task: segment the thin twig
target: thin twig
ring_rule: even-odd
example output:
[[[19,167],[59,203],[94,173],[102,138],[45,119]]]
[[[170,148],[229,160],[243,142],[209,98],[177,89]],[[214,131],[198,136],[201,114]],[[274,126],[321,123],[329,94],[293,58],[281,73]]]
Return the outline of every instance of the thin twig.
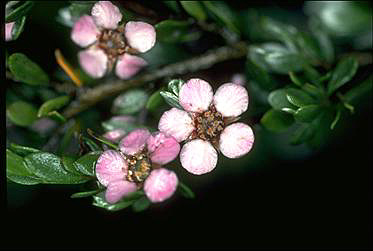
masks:
[[[112,81],[105,83],[103,83],[99,86],[89,90],[80,96],[77,100],[73,102],[63,111],[63,115],[67,118],[70,118],[79,113],[87,109],[97,103],[103,100],[111,97],[133,87],[138,87],[152,81],[166,77],[170,77],[183,74],[190,72],[193,72],[209,68],[214,64],[228,60],[245,57],[247,53],[247,48],[246,43],[241,41],[231,46],[226,46],[211,50],[202,55],[180,62],[168,65],[148,73],[145,73],[133,79],[124,81]]]

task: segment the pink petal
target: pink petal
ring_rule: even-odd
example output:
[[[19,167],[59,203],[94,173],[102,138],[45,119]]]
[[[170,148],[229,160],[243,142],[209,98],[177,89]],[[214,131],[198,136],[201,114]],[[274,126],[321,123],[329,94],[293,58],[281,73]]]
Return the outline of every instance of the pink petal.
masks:
[[[9,22],[11,23],[6,23],[5,26],[5,41],[9,41],[12,40],[12,30],[15,23],[16,22]]]
[[[181,105],[186,111],[195,112],[202,112],[207,110],[212,101],[213,97],[213,92],[212,88],[209,83],[201,79],[195,78],[194,79],[190,79],[187,83],[182,86],[179,95],[179,100]]]
[[[242,156],[248,153],[251,149],[253,145],[254,139],[254,135],[251,127],[246,124],[242,123],[235,123],[226,127],[223,131],[220,136],[219,147],[221,151],[226,157],[231,158],[237,158]]]
[[[155,43],[156,39],[156,34],[155,30],[153,26],[147,23],[130,21],[126,23],[125,30],[125,36],[127,40],[127,41],[131,47],[143,53],[147,51],[153,47]]]
[[[98,159],[96,165],[96,174],[97,178],[102,185],[106,186],[111,182],[120,179],[124,179],[126,170],[127,170],[127,163],[119,152],[114,150],[107,150],[102,153]]]
[[[119,140],[127,133],[124,130],[120,129],[114,129],[116,130],[109,131],[104,134],[103,137],[111,141],[115,142],[119,142]]]
[[[178,142],[171,136],[167,136],[163,133],[159,132],[152,135],[150,136],[147,141],[147,147],[150,154],[151,161],[158,164],[162,165],[166,164],[170,162],[176,158],[180,150],[180,146]]]
[[[127,195],[136,191],[137,189],[136,183],[121,179],[122,180],[117,180],[109,183],[105,195],[106,201],[112,204],[116,203],[117,202]]]
[[[136,129],[130,133],[121,140],[119,144],[120,150],[124,153],[129,155],[133,155],[139,152],[144,149],[147,140],[150,135],[150,132],[146,129]]]
[[[158,129],[162,132],[173,137],[179,142],[180,142],[186,139],[193,132],[194,128],[193,122],[191,118],[188,114],[188,113],[182,110],[175,108],[173,108],[169,110],[165,112],[164,112],[160,119],[158,126]]]
[[[236,117],[246,111],[248,106],[248,100],[249,100],[247,91],[244,87],[236,84],[231,83],[227,83],[220,86],[217,90],[214,96],[214,104],[218,112],[219,112],[225,117],[233,116]]]
[[[119,9],[109,1],[98,1],[93,7],[91,11],[91,14],[97,26],[102,27],[108,29],[116,29],[118,25],[118,24],[122,18],[122,14],[121,14]]]
[[[216,167],[217,161],[218,156],[216,151],[212,145],[207,141],[199,139],[195,139],[185,144],[182,148],[180,154],[180,160],[183,168],[184,168],[189,172],[196,175],[199,175],[207,173],[211,171]]]
[[[116,71],[116,75],[122,79],[127,79],[131,77],[141,70],[143,67],[147,65],[146,61],[140,57],[135,56],[125,53],[118,60],[115,71]]]
[[[85,15],[75,22],[71,33],[71,38],[74,42],[82,47],[86,47],[91,44],[95,42],[97,39],[97,37],[100,33],[94,22],[92,17],[87,15]]]
[[[108,59],[106,55],[102,50],[95,48],[91,49],[89,49],[79,52],[78,56],[81,67],[83,68],[85,72],[94,78],[100,78],[104,76],[106,72]]]
[[[164,168],[159,168],[153,170],[150,174],[145,181],[144,186],[144,191],[149,200],[154,203],[163,201],[167,199],[172,196],[176,189],[178,184],[178,179],[176,175],[173,171],[168,170]]]

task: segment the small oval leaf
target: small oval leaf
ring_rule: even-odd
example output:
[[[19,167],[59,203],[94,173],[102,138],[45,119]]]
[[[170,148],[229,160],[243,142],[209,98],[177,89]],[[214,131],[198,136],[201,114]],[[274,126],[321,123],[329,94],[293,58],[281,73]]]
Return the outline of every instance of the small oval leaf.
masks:
[[[280,132],[284,131],[293,124],[294,121],[293,116],[285,112],[272,109],[269,109],[263,116],[261,120],[261,124],[267,129],[274,132]]]
[[[69,99],[70,99],[69,96],[61,96],[47,101],[40,106],[38,113],[38,117],[40,117],[48,115],[49,112],[60,109],[61,108],[68,103]]]
[[[358,67],[358,63],[356,59],[352,57],[347,57],[338,62],[338,63],[334,71],[328,84],[328,94],[330,95],[336,90],[352,79],[356,72]]]
[[[309,106],[304,106],[299,108],[294,115],[294,117],[297,121],[304,122],[310,122],[314,120],[320,113],[322,109],[321,108],[319,105],[307,105]]]
[[[75,165],[77,170],[86,175],[93,176],[95,175],[95,165],[97,160],[101,154],[103,152],[99,151],[95,151],[97,152],[91,152],[81,157],[73,163]]]
[[[15,124],[21,126],[28,126],[32,124],[37,118],[37,109],[32,105],[26,102],[22,101],[17,101],[13,103],[7,108],[7,115],[10,120]]]
[[[185,11],[193,17],[199,21],[203,21],[206,20],[207,16],[200,2],[196,1],[180,1],[181,4]]]
[[[148,96],[144,90],[136,89],[132,90],[130,90],[118,96],[114,101],[112,109],[114,114],[133,114],[139,112],[141,109],[145,107],[148,97]]]
[[[304,91],[303,91],[299,89],[292,88],[288,88],[287,90],[286,88],[286,97],[289,102],[298,107],[307,106],[305,105],[314,104],[317,102],[313,98]]]

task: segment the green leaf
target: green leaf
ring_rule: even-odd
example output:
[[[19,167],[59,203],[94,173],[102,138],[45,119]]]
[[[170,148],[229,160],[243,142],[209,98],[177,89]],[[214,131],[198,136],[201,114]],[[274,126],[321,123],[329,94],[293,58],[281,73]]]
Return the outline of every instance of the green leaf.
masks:
[[[9,68],[12,73],[17,80],[24,83],[32,85],[47,85],[49,82],[49,77],[37,64],[32,61],[25,55],[21,53],[13,53],[9,58]]]
[[[95,195],[103,190],[99,189],[96,189],[96,190],[87,191],[75,193],[70,196],[70,198],[80,198],[89,197],[93,195]]]
[[[303,143],[311,139],[314,134],[315,131],[313,127],[307,124],[303,124],[293,133],[290,139],[290,144],[294,145],[298,145]]]
[[[67,172],[72,173],[76,175],[82,175],[82,173],[78,170],[76,165],[74,164],[75,160],[75,158],[68,156],[62,156],[61,159],[63,166],[63,167]]]
[[[207,16],[205,12],[201,3],[197,1],[180,1],[181,4],[185,11],[193,17],[199,21],[203,21],[206,20]]]
[[[179,92],[181,88],[185,83],[182,79],[175,79],[171,80],[168,84],[168,89],[169,91],[174,93],[177,97],[179,96]]]
[[[358,85],[352,88],[347,92],[342,96],[344,96],[344,100],[348,103],[358,103],[359,98],[365,94],[373,92],[372,91],[372,75],[373,77],[372,73],[368,78]]]
[[[143,196],[132,204],[132,210],[135,212],[140,212],[145,210],[151,205],[151,201],[145,196]]]
[[[335,127],[340,118],[341,114],[341,108],[337,108],[336,115],[333,121],[330,126],[330,128],[332,131]]]
[[[207,10],[211,13],[213,18],[214,18],[229,29],[230,30],[238,34],[240,34],[240,32],[238,28],[237,27],[236,22],[237,22],[235,13],[234,13],[226,3],[219,1],[202,1]]]
[[[95,176],[95,166],[98,159],[102,152],[100,151],[96,151],[98,152],[91,152],[81,157],[73,163],[75,165],[77,170],[78,170],[82,173],[89,176]]]
[[[298,86],[302,86],[303,84],[301,80],[294,74],[296,73],[290,72],[289,71],[289,76],[292,82]]]
[[[157,91],[153,93],[148,100],[147,104],[146,105],[146,109],[152,112],[156,111],[158,107],[162,105],[163,101],[163,99],[161,95],[160,96],[160,91]]]
[[[56,98],[55,98],[48,101],[42,104],[41,107],[40,107],[37,115],[40,117],[45,116],[49,114],[49,112],[60,109],[61,108],[67,104],[70,98],[68,97],[70,96],[61,96]]]
[[[294,115],[294,117],[297,121],[302,122],[310,122],[314,120],[320,114],[322,110],[320,106],[318,105],[308,105],[299,108]]]
[[[324,90],[311,84],[307,83],[306,83],[302,86],[302,90],[303,90],[310,95],[315,98],[319,100],[321,100],[325,95]]]
[[[311,18],[309,24],[311,31],[313,35],[317,41],[320,49],[320,54],[323,60],[324,60],[329,63],[332,63],[334,59],[334,48],[331,40],[329,36],[322,26],[320,20],[316,18]]]
[[[286,96],[288,101],[292,104],[298,107],[306,106],[307,105],[311,104],[315,104],[316,102],[313,98],[304,91],[303,91],[299,89],[292,88],[288,88],[287,90],[286,88]]]
[[[12,22],[17,20],[24,16],[30,11],[34,4],[34,2],[32,1],[26,1],[22,2],[22,5],[21,5],[16,8],[9,8],[9,3],[12,2],[11,4],[13,5],[16,1],[11,1],[7,4],[6,9],[6,13],[5,22]]]
[[[319,45],[316,39],[310,34],[303,32],[298,32],[296,35],[296,41],[299,48],[301,48],[301,53],[309,60],[314,64],[318,64],[319,62],[323,60],[323,57],[320,50]]]
[[[104,144],[105,144],[110,147],[116,150],[119,150],[119,148],[116,144],[111,141],[107,139],[102,136],[98,135],[90,129],[88,128],[87,130],[88,134],[97,140]]]
[[[170,106],[175,107],[179,109],[183,109],[179,103],[179,99],[178,98],[175,94],[165,91],[161,91],[160,94]]]
[[[26,16],[23,16],[23,17],[17,20],[14,25],[12,31],[12,40],[16,40],[20,35],[23,32],[25,24],[26,18]]]
[[[128,207],[132,205],[135,201],[136,200],[126,200],[124,199],[114,204],[111,204],[106,201],[104,194],[104,192],[102,192],[98,194],[93,196],[94,202],[93,200],[93,205],[98,207],[103,208],[110,211],[118,211]]]
[[[188,21],[172,20],[165,20],[155,25],[155,26],[157,34],[157,40],[168,43],[173,43],[190,41],[190,38],[194,39],[190,35],[189,28],[190,24]],[[198,39],[199,36],[195,38]]]
[[[117,129],[121,129],[127,133],[139,127],[140,126],[136,124],[135,118],[127,116],[126,117],[122,116],[120,117],[114,117],[108,120],[101,123],[103,127],[106,131],[111,131]]]
[[[114,100],[112,109],[114,114],[133,114],[138,112],[143,108],[145,107],[148,97],[148,96],[144,90],[138,89],[134,89],[126,92],[120,95]]]
[[[321,76],[317,70],[312,67],[308,65],[305,65],[304,70],[304,72],[306,79],[312,83],[319,84],[318,81],[321,77]]]
[[[162,1],[166,6],[175,12],[179,13],[180,11],[180,9],[178,5],[177,1]]]
[[[9,119],[15,124],[21,126],[28,126],[32,124],[37,118],[37,110],[33,105],[23,101],[17,101],[13,103],[8,107],[6,112]]]
[[[102,151],[102,148],[98,145],[91,139],[84,136],[81,136],[81,138],[85,145],[87,145],[91,152],[92,151]]]
[[[358,63],[356,59],[352,57],[347,57],[338,62],[338,63],[334,71],[328,84],[327,92],[329,96],[330,95],[336,90],[352,79],[356,72],[358,67]]]
[[[195,194],[194,193],[188,186],[183,183],[179,181],[178,187],[180,191],[182,196],[187,197],[185,198],[193,199],[195,198]]]
[[[282,132],[292,125],[294,121],[293,116],[284,112],[272,109],[269,109],[263,116],[261,120],[261,124],[267,129],[274,132]]]
[[[21,155],[23,157],[29,154],[38,152],[41,150],[25,146],[23,146],[13,143],[11,143],[9,147],[10,149],[11,150],[17,154]]]
[[[13,152],[8,149],[6,149],[6,171],[7,173],[21,176],[32,176],[32,172],[31,174],[26,168],[26,166],[22,157]]]
[[[43,183],[66,184],[73,184],[82,183],[88,181],[87,177],[83,176],[78,176],[68,172],[64,168],[61,159],[57,156],[53,154],[44,152],[40,152],[38,153],[34,153],[26,156],[24,159],[25,160],[27,169],[38,177],[44,180]]]
[[[254,80],[263,90],[267,90],[269,91],[273,90],[277,86],[275,82],[272,78],[270,74],[260,66],[248,58],[246,61],[246,74],[248,79],[250,80]]]
[[[314,135],[306,142],[310,147],[315,148],[315,149],[320,147],[327,142],[331,134],[330,131],[330,124],[331,124],[333,120],[333,116],[332,111],[331,109],[324,109],[316,119],[311,122],[311,125],[314,129]]]
[[[276,90],[271,92],[268,96],[268,101],[271,106],[276,110],[283,110],[285,108],[287,108],[295,111],[298,108],[289,102],[286,95],[287,95],[286,89],[278,89]],[[288,111],[290,110],[285,109]]]
[[[16,175],[11,173],[7,173],[7,178],[13,182],[24,185],[34,185],[42,183],[42,182],[39,178],[32,176],[26,176]]]

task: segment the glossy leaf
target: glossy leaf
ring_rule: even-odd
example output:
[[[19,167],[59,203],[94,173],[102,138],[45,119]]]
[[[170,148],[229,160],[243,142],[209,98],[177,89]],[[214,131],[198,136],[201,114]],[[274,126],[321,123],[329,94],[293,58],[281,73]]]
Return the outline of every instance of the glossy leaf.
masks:
[[[182,79],[175,79],[171,80],[168,84],[168,89],[169,91],[174,93],[177,96],[179,96],[179,92],[181,88],[185,83]]]
[[[297,121],[304,122],[310,122],[316,118],[320,113],[322,110],[320,106],[318,105],[308,105],[299,108],[294,115],[294,117]]]
[[[98,159],[102,152],[100,151],[96,151],[98,152],[91,152],[81,157],[74,162],[74,166],[75,165],[77,170],[78,170],[82,173],[89,176],[94,176],[95,174],[95,165]]]
[[[12,32],[12,40],[16,40],[20,35],[23,32],[26,20],[26,16],[24,16],[22,17],[16,21],[13,27]]]
[[[145,196],[143,196],[132,204],[132,210],[135,212],[140,212],[145,210],[151,205],[151,201]]]
[[[38,152],[40,153],[35,153],[28,155],[24,158],[28,171],[29,171],[38,177],[44,180],[43,184],[44,183],[67,184],[74,184],[86,182],[88,180],[87,177],[82,176],[78,176],[68,172],[64,168],[61,159],[57,156],[53,154],[44,152]]]
[[[37,118],[37,110],[33,105],[23,101],[17,101],[13,103],[8,107],[6,112],[9,119],[15,124],[21,126],[28,126],[32,124]]]
[[[95,190],[87,191],[75,193],[70,196],[70,198],[79,198],[90,197],[90,196],[98,194],[98,193],[103,190],[97,189]]]
[[[298,145],[303,143],[307,141],[312,137],[314,133],[314,129],[311,125],[307,124],[304,124],[298,128],[292,135],[290,139],[290,144],[294,145]]]
[[[117,129],[121,129],[125,131],[125,132],[129,132],[140,126],[138,124],[137,126],[135,119],[130,117],[128,119],[124,119],[116,117],[114,117],[110,119],[101,123],[103,128],[107,131],[111,131]]]
[[[247,59],[246,62],[246,68],[245,66],[247,78],[250,80],[254,80],[263,90],[271,91],[272,90],[276,87],[276,84],[269,73],[260,66],[249,59]]]
[[[126,200],[124,199],[114,204],[111,204],[106,201],[104,192],[102,192],[98,194],[93,196],[94,202],[93,200],[93,205],[98,207],[103,208],[109,211],[118,211],[128,207],[132,205],[135,201],[136,200]]]
[[[190,32],[189,29],[190,24],[188,21],[172,20],[165,20],[155,25],[155,26],[157,34],[157,40],[161,41],[162,42],[170,43],[185,42],[198,39],[200,35],[198,32]],[[195,34],[194,36],[191,34]]]
[[[201,3],[197,1],[180,1],[181,4],[185,11],[190,15],[199,21],[202,21],[206,20],[207,16],[205,12]]]
[[[235,15],[228,5],[225,3],[221,1],[202,1],[207,10],[211,13],[214,18],[220,22],[230,30],[238,34],[240,33],[239,29],[237,28]]]
[[[304,91],[303,91],[299,89],[292,88],[288,88],[287,90],[286,88],[286,97],[289,102],[294,105],[298,107],[307,106],[305,105],[314,104],[317,102],[313,98]]]
[[[268,103],[276,110],[282,110],[285,108],[295,110],[298,108],[288,101],[287,97],[287,93],[286,89],[278,89],[276,90],[271,92],[268,96]]]
[[[193,199],[195,198],[195,194],[188,186],[183,183],[179,181],[178,186],[178,187],[180,191],[182,196],[187,197],[185,198]]]
[[[14,4],[16,2],[20,2],[18,1],[9,1],[6,7],[6,11],[5,22],[12,22],[17,20],[21,18],[27,14],[31,9],[33,7],[34,3],[33,1],[25,1],[19,6],[15,8],[9,7],[10,2],[13,2],[10,4]]]
[[[146,105],[146,109],[152,112],[156,111],[158,107],[162,105],[163,101],[163,99],[161,95],[160,96],[160,91],[157,91],[153,93],[148,100]]]
[[[21,176],[33,176],[27,169],[23,159],[22,157],[13,152],[8,149],[6,149],[6,171],[7,173]]]
[[[294,84],[298,86],[302,86],[303,84],[301,80],[297,77],[295,73],[291,72],[289,72],[289,76],[291,80]]]
[[[289,128],[293,123],[294,121],[293,116],[285,112],[272,109],[269,109],[263,116],[260,122],[267,129],[274,132],[282,132]]]
[[[47,74],[35,63],[31,60],[25,55],[21,53],[15,53],[10,56],[8,61],[10,70],[16,79],[21,82],[32,85],[47,85],[49,82],[49,78]]]
[[[70,173],[72,173],[76,175],[82,175],[82,174],[77,168],[77,166],[73,163],[75,162],[75,158],[68,156],[62,156],[61,159],[63,166],[64,169]]]
[[[11,151],[12,151],[17,154],[23,157],[29,154],[39,152],[40,150],[31,147],[19,145],[14,143],[11,143],[9,147]]]
[[[358,63],[356,59],[352,57],[347,57],[338,62],[338,63],[334,71],[328,84],[327,92],[330,95],[336,90],[352,79],[356,72],[358,67]]]
[[[357,103],[360,97],[361,97],[365,94],[373,93],[372,92],[372,85],[373,87],[372,78],[373,80],[372,75],[373,77],[372,73],[370,76],[361,83],[358,85],[352,88],[347,92],[344,94],[344,98],[347,103]]]
[[[40,117],[45,116],[49,114],[49,112],[60,109],[61,108],[67,104],[70,98],[68,97],[70,96],[62,96],[55,98],[48,101],[41,105],[38,112],[38,117]]]
[[[179,99],[178,98],[175,94],[165,91],[161,91],[160,94],[164,99],[170,106],[175,107],[181,109],[183,109],[179,103]]]
[[[130,90],[120,95],[114,100],[112,109],[114,114],[133,114],[140,111],[141,109],[145,107],[148,97],[148,96],[144,90],[138,89],[133,89],[135,90]]]

